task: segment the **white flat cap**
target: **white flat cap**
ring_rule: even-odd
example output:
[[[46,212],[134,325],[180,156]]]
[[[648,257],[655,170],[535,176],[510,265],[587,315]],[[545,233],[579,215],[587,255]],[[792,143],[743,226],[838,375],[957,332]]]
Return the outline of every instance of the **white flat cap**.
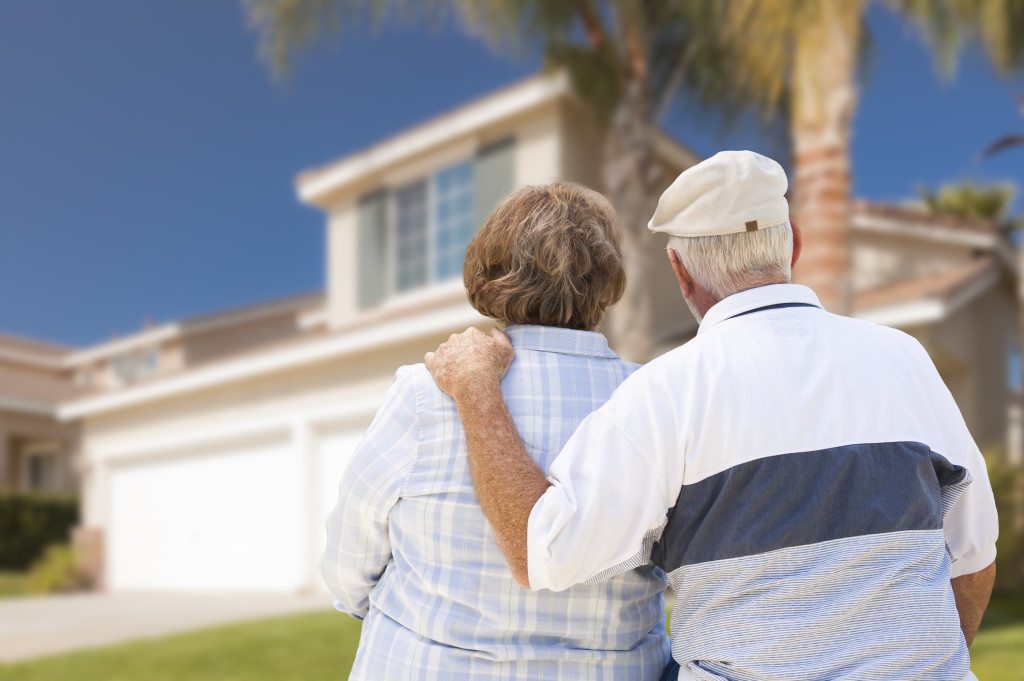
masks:
[[[776,161],[751,151],[722,151],[683,172],[661,196],[656,210],[648,225],[651,231],[682,237],[714,236],[755,230],[781,224],[789,219],[789,209],[785,194],[788,184],[784,170]]]

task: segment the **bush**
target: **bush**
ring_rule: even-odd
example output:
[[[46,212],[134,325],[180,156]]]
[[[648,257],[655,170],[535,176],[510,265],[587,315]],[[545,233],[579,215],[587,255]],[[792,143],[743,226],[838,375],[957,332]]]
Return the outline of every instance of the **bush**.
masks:
[[[44,594],[68,592],[86,590],[91,587],[91,579],[82,569],[76,551],[70,545],[53,545],[46,549],[43,557],[32,568],[28,578],[27,590],[31,593]]]
[[[997,545],[997,590],[1008,592],[1019,592],[1024,586],[1024,468],[1013,466],[1007,463],[1005,458],[997,453],[992,453],[986,456],[990,478],[999,514],[999,537]]]
[[[69,540],[70,530],[78,523],[79,513],[77,497],[33,494],[0,493],[0,570],[26,570],[42,556],[47,547],[53,544],[66,544]]]

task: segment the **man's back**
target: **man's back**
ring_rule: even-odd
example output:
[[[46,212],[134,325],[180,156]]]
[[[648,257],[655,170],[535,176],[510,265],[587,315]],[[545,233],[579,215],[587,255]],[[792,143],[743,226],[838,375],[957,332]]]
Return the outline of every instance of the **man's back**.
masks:
[[[642,477],[615,476],[623,500],[640,498],[640,487],[654,488],[653,500],[608,533],[632,534],[633,547],[648,526],[656,528],[651,560],[666,571],[677,596],[672,616],[673,657],[684,666],[680,678],[771,679],[966,679],[969,664],[949,577],[981,570],[994,560],[994,514],[983,462],[948,392],[921,346],[903,333],[826,313],[803,286],[770,286],[738,294],[715,306],[702,323],[699,337],[634,373],[609,403],[583,425],[571,452],[595,445],[628,446],[643,454],[665,483],[654,487]],[[541,504],[530,518],[531,576],[550,577],[534,556],[549,551],[555,560],[574,550],[572,533],[545,534],[549,511]],[[551,469],[560,482],[580,478],[565,451]],[[614,525],[623,512],[607,497],[608,515],[587,520]],[[566,582],[587,579],[600,568],[593,565],[565,576]],[[583,507],[591,495],[583,488],[568,490]],[[629,557],[621,551],[604,559],[617,563]]]
[[[466,457],[464,436],[453,402],[438,389],[423,366],[403,368],[399,380],[411,386],[414,396],[416,452],[361,450],[356,457],[395,459],[385,469],[400,472],[400,493],[388,516],[391,562],[372,591],[353,679],[467,679],[482,680],[603,678],[612,681],[657,678],[668,659],[668,641],[663,627],[665,575],[650,565],[598,584],[582,585],[562,593],[532,592],[516,584],[476,501]],[[635,367],[617,359],[600,334],[526,325],[509,329],[517,357],[501,386],[515,421],[532,456],[544,469],[585,416],[604,403]],[[624,457],[628,452],[594,452],[595,457]]]
[[[652,558],[669,573],[679,600],[673,617],[677,659],[702,660],[701,666],[731,678],[879,678],[964,679],[969,663],[950,586],[950,562],[943,532],[943,515],[968,482],[962,441],[943,404],[943,386],[920,382],[923,350],[903,334],[810,308],[760,312],[725,322],[698,341],[709,348],[695,348],[694,379],[709,387],[707,410],[686,457],[683,490]],[[725,328],[730,324],[743,325],[742,333]]]

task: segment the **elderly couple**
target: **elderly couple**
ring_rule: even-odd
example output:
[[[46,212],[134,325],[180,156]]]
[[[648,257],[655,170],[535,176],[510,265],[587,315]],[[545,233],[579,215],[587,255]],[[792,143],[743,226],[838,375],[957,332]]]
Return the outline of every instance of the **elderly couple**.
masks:
[[[799,228],[789,219],[784,171],[771,159],[745,151],[722,152],[682,173],[662,197],[648,228],[669,235],[667,258],[686,302],[701,322],[696,338],[640,368],[620,360],[595,328],[624,289],[619,229],[612,207],[597,193],[565,183],[522,188],[498,206],[468,248],[463,276],[473,306],[506,327],[487,335],[474,329],[452,337],[420,365],[402,368],[343,477],[321,569],[338,609],[365,621],[351,678],[361,681],[434,680],[704,680],[857,679],[956,681],[971,679],[968,651],[993,588],[997,519],[985,465],[952,398],[921,344],[899,331],[828,313],[809,289],[788,282],[802,246]],[[669,586],[674,594],[669,640],[662,596]]]

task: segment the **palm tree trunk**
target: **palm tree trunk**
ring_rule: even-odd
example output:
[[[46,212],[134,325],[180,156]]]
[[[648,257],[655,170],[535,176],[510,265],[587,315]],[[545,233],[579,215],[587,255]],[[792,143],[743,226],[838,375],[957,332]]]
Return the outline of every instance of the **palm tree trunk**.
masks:
[[[628,361],[645,362],[653,357],[653,319],[651,299],[651,238],[646,226],[657,199],[654,184],[657,172],[652,131],[650,102],[639,81],[629,82],[607,130],[604,147],[604,190],[617,211],[623,231],[623,253],[627,282],[624,296],[611,310],[607,326],[609,337],[617,352]]]
[[[850,142],[853,116],[857,101],[856,71],[857,49],[860,38],[860,18],[856,2],[844,3],[822,3],[821,32],[810,32],[803,45],[798,44],[794,73],[791,130],[793,145],[795,207],[794,216],[804,235],[803,254],[794,279],[813,288],[827,309],[842,314],[851,312],[850,236],[851,202]]]

